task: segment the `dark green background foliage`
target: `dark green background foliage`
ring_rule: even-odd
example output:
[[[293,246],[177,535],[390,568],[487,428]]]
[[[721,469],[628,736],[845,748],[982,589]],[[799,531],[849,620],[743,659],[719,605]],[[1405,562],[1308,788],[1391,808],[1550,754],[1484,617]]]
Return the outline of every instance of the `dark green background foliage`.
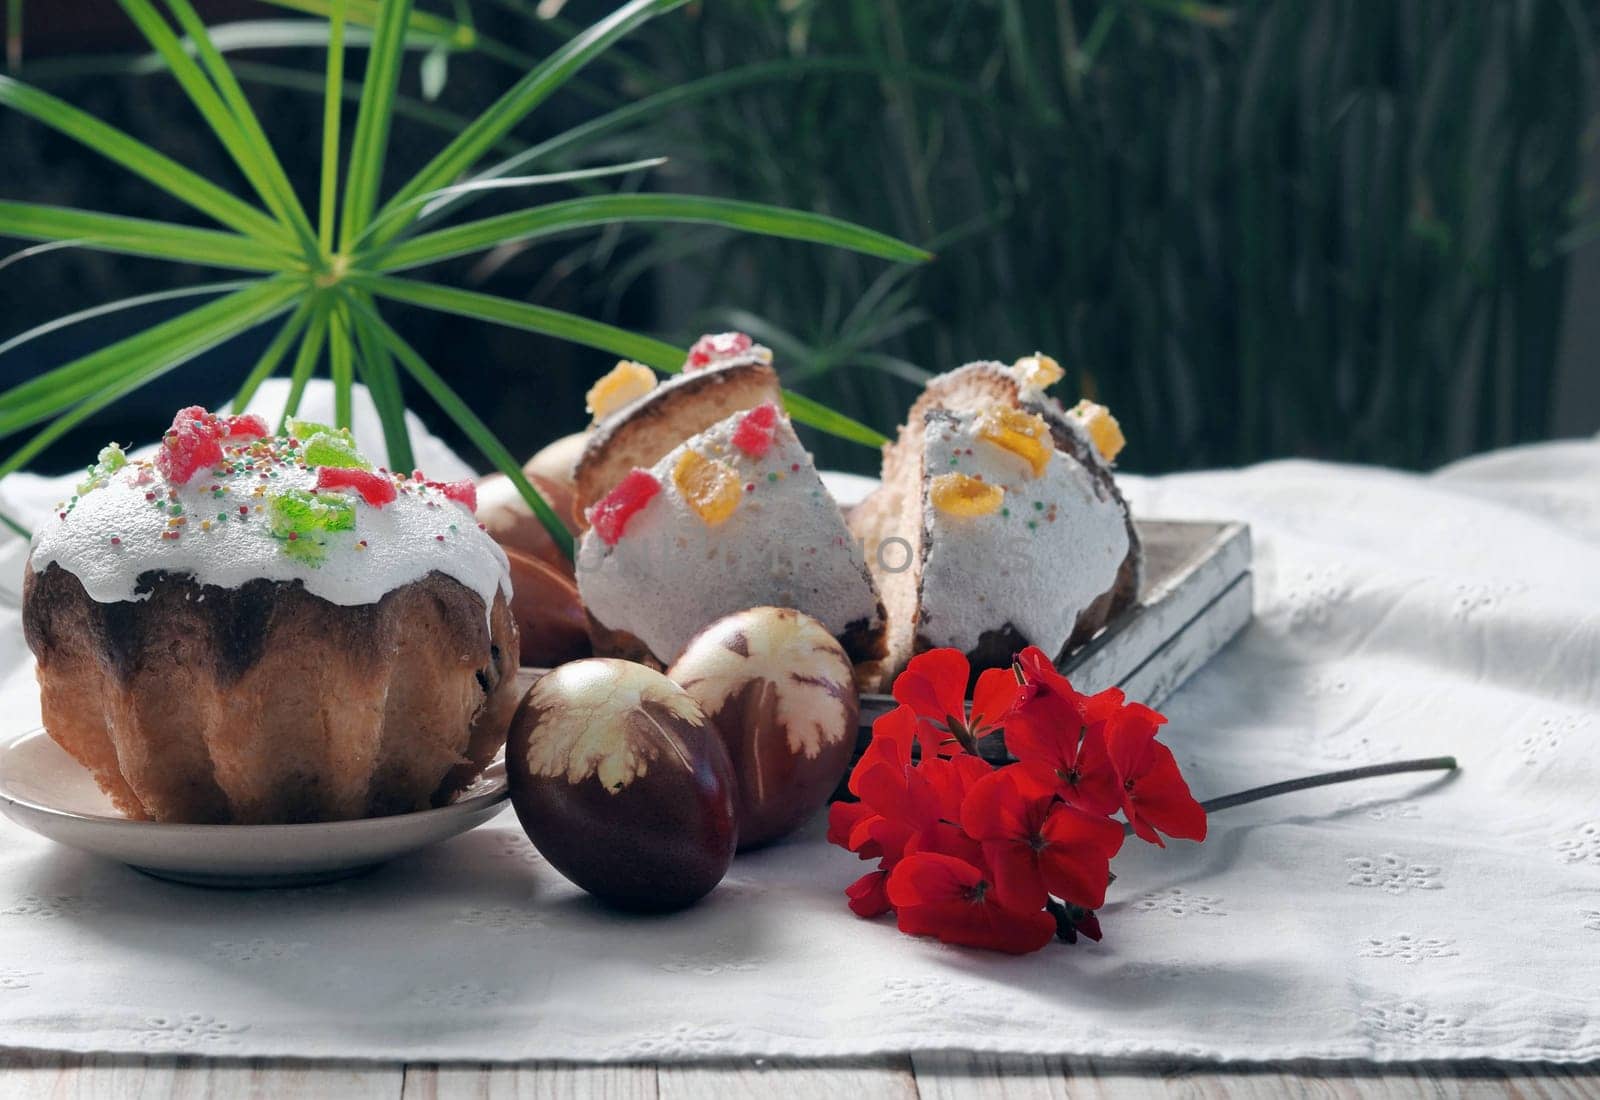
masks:
[[[625,185],[728,196],[830,213],[936,249],[934,264],[905,267],[826,248],[689,227],[631,229],[518,247],[438,265],[447,281],[575,311],[685,343],[704,329],[744,327],[777,349],[788,384],[887,431],[899,420],[921,377],[971,359],[1050,351],[1070,370],[1063,394],[1084,391],[1110,403],[1129,431],[1128,466],[1149,471],[1301,455],[1426,467],[1473,450],[1549,435],[1571,262],[1600,214],[1584,180],[1594,154],[1600,6],[1588,0],[1264,0],[1212,5],[1165,0],[712,0],[658,20],[621,46],[518,132],[521,143],[674,88],[682,98],[586,150],[584,164],[666,155],[672,162]],[[528,334],[416,310],[393,320],[515,450],[526,452],[583,423],[582,392],[610,359]],[[470,10],[491,51],[453,54],[437,100],[420,92],[423,50],[413,51],[401,83],[407,114],[395,123],[391,187],[459,116],[478,110],[567,32],[612,9],[607,0],[570,0],[552,21],[536,17],[531,0],[474,0]],[[233,179],[164,75],[113,75],[100,61],[134,41],[67,38],[30,54],[23,75],[154,142],[219,182]],[[216,276],[112,257],[64,253],[1,272],[0,337],[99,300]],[[166,218],[160,197],[21,119],[0,117],[4,195]],[[320,50],[254,49],[232,53],[303,197],[315,193]],[[152,436],[177,403],[226,397],[266,336],[207,356],[115,418],[82,429],[93,440]],[[0,375],[44,368],[118,334],[91,327],[0,361]],[[870,470],[871,451],[811,436],[824,463]],[[285,15],[241,0],[203,5],[212,22]],[[61,465],[78,465],[90,440],[67,439]],[[512,194],[484,202],[485,211],[517,207]],[[60,55],[93,51],[85,71]],[[192,392],[224,374],[215,396]],[[298,71],[311,90],[283,86]]]
[[[972,358],[1054,351],[1082,388],[1107,400],[1131,431],[1130,463],[1140,470],[1232,463],[1290,454],[1427,466],[1464,452],[1547,434],[1570,249],[1597,211],[1583,187],[1583,156],[1593,139],[1596,5],[1558,0],[1278,0],[1213,7],[1164,2],[719,2],[687,18],[661,21],[647,35],[659,77],[672,82],[777,58],[794,59],[791,79],[733,90],[681,115],[693,136],[656,149],[703,168],[710,189],[840,214],[939,250],[933,266],[889,271],[847,255],[765,241],[727,239],[682,263],[708,275],[698,297],[757,315],[806,348],[831,401],[875,424],[891,420],[911,387],[860,367],[943,369]]]

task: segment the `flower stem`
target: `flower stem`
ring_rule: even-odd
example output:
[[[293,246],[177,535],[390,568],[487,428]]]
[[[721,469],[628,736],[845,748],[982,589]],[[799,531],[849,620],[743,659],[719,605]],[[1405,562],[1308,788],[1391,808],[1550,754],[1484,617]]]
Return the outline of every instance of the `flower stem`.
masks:
[[[1459,767],[1453,755],[1393,762],[1313,775],[1258,787],[1205,801],[1201,805],[1208,814],[1275,796],[1335,784],[1390,775],[1426,771],[1454,771]]]

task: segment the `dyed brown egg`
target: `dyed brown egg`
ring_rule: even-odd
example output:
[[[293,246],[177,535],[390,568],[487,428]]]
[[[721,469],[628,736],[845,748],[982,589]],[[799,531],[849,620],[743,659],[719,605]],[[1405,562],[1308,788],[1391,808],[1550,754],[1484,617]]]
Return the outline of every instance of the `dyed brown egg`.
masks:
[[[735,851],[734,782],[728,754],[697,703],[668,678],[642,665],[615,659],[585,659],[555,668],[530,690],[513,721],[506,752],[511,800],[526,834],[551,865],[576,884],[608,904],[633,911],[669,911],[690,905],[711,891],[724,876]]]
[[[823,806],[849,765],[857,739],[858,703],[851,662],[840,645],[819,621],[789,608],[760,607],[730,615],[712,624],[695,637],[666,674],[697,701],[719,733],[730,754],[737,779],[737,810],[741,850],[762,846],[792,831]]]
[[[521,666],[548,668],[589,656],[592,651],[585,612],[575,584],[570,575],[561,572],[542,560],[509,547],[504,548],[508,561],[513,594],[510,607],[518,626]]]
[[[539,559],[570,578],[574,574],[573,563],[560,549],[511,481],[502,474],[494,473],[478,481],[478,519],[488,533],[505,548],[518,551]],[[529,473],[529,479],[570,531],[576,529],[570,518],[573,507],[573,493],[570,482],[565,483]]]

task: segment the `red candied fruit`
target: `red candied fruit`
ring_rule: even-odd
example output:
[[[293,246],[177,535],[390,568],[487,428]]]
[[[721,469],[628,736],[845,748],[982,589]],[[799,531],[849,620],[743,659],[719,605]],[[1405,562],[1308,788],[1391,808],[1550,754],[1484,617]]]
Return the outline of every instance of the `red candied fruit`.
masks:
[[[775,404],[768,402],[758,406],[744,414],[737,426],[731,440],[734,446],[751,458],[759,459],[765,456],[772,446],[779,412]]]
[[[267,437],[269,433],[267,424],[261,416],[254,414],[243,414],[228,417],[226,421],[226,436],[232,439],[257,439]]]
[[[449,499],[463,506],[470,512],[475,514],[477,506],[476,484],[470,480],[459,480],[452,482],[439,484],[438,489]]]
[[[635,467],[615,488],[586,512],[586,518],[599,536],[608,546],[616,546],[633,515],[642,509],[661,489],[660,483],[649,471]]]
[[[742,331],[704,335],[691,347],[685,366],[686,372],[705,368],[716,362],[740,355],[750,350],[753,345],[753,339]]]
[[[317,489],[352,489],[359,493],[369,505],[380,508],[396,499],[397,491],[393,482],[389,477],[367,470],[350,467],[323,467],[317,468]]]
[[[186,484],[197,471],[219,464],[223,458],[220,440],[223,429],[220,419],[197,405],[180,410],[163,438],[155,463],[158,470],[168,480],[176,484]]]

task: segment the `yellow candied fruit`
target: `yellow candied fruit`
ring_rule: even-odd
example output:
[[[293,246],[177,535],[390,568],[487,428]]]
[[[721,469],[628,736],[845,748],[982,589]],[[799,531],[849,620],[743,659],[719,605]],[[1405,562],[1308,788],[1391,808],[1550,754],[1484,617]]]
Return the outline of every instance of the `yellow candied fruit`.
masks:
[[[932,478],[930,489],[930,500],[939,511],[955,516],[970,517],[992,514],[1002,507],[1005,496],[1004,488],[961,473],[947,473]]]
[[[738,507],[742,494],[737,473],[724,462],[707,459],[691,449],[683,453],[674,466],[673,482],[685,500],[707,526],[715,527],[726,521]]]
[[[1020,358],[1012,365],[1012,373],[1023,386],[1046,390],[1064,377],[1065,371],[1054,358],[1041,352],[1036,351],[1034,355]]]
[[[1117,420],[1105,406],[1083,399],[1070,411],[1070,415],[1083,425],[1096,449],[1107,462],[1114,461],[1127,442]]]
[[[597,420],[654,390],[657,384],[656,374],[648,367],[635,361],[620,360],[613,369],[597,381],[586,393],[586,410]]]
[[[1054,448],[1049,429],[1042,417],[1006,406],[993,406],[980,415],[976,423],[977,432],[980,438],[1018,456],[1028,463],[1035,477],[1042,474],[1050,461]]]

